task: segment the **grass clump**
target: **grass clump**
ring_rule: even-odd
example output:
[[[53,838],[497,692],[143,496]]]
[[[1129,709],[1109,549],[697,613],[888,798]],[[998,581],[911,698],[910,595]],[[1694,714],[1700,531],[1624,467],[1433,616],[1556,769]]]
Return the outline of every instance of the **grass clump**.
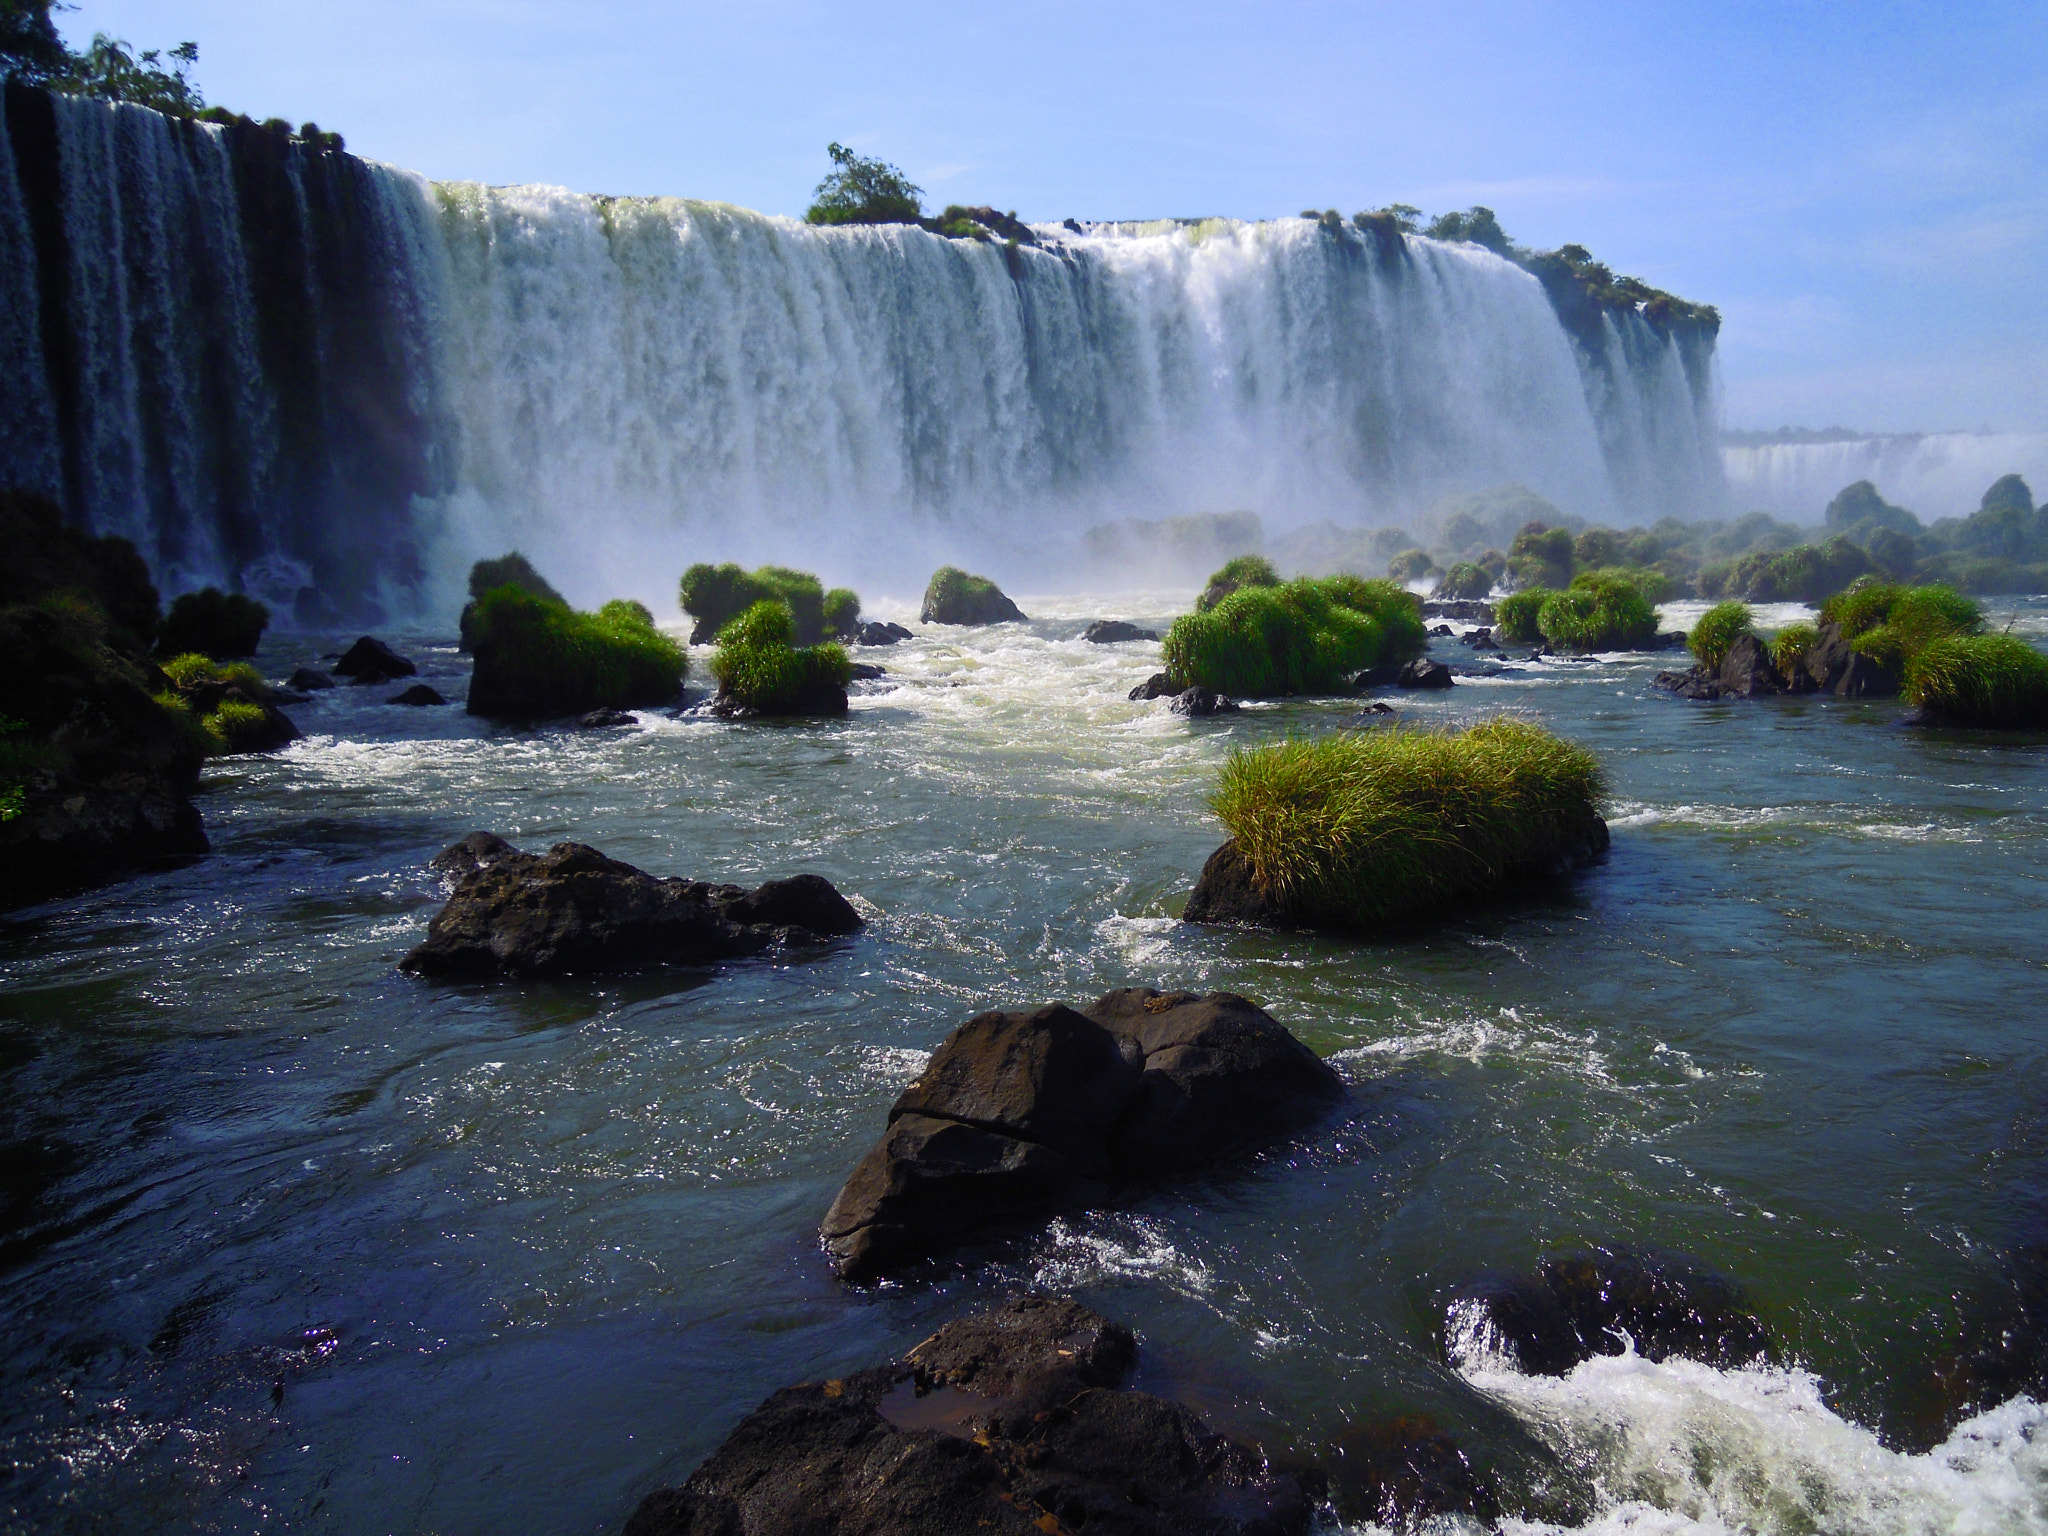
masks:
[[[1909,702],[1956,723],[2002,728],[2048,728],[2048,657],[2014,634],[1954,635],[1934,639],[1922,647],[1908,665],[1903,688]]]
[[[499,558],[479,560],[473,564],[468,581],[469,596],[473,600],[479,600],[487,593],[503,586],[514,586],[546,601],[564,604],[568,601],[545,579],[521,552],[514,550]]]
[[[1687,638],[1687,647],[1708,671],[1719,671],[1735,641],[1750,630],[1753,620],[1752,609],[1743,602],[1731,600],[1718,603],[1702,614]]]
[[[228,755],[263,750],[273,743],[274,733],[265,711],[260,705],[237,699],[223,699],[215,709],[203,717],[201,724],[217,745],[209,755]]]
[[[1980,606],[1945,585],[1909,587],[1893,583],[1872,582],[1855,584],[1822,604],[1821,619],[1837,623],[1853,648],[1901,675],[1921,650],[1938,639],[1979,634],[1984,626]]]
[[[787,606],[773,600],[760,600],[724,628],[711,667],[720,684],[719,704],[728,712],[770,715],[837,713],[845,709],[845,688],[851,677],[851,665],[844,649],[833,641],[800,648],[794,644],[795,627]]]
[[[859,630],[861,605],[858,594],[848,588],[835,588],[824,592],[822,608],[822,622],[824,633],[829,637],[841,639],[851,638]]]
[[[1017,606],[993,581],[952,566],[943,566],[933,574],[925,592],[920,611],[921,622],[961,625],[982,625],[1025,620],[1025,616]]]
[[[467,706],[471,714],[514,719],[541,719],[601,708],[651,707],[673,701],[687,671],[687,654],[679,644],[654,628],[645,608],[636,603],[610,604],[596,614],[580,612],[509,585],[486,593],[478,602],[473,627],[475,665]]]
[[[1647,602],[1654,605],[1669,601],[1678,595],[1678,587],[1666,573],[1654,567],[1617,565],[1603,565],[1580,570],[1570,583],[1573,588],[1594,587],[1617,581],[1630,585]]]
[[[1404,918],[1500,888],[1518,875],[1542,867],[1582,837],[1604,784],[1592,755],[1531,723],[1500,716],[1463,730],[1409,728],[1336,734],[1233,753],[1210,804],[1230,832],[1262,893],[1312,921],[1352,927]]]
[[[1282,580],[1271,561],[1262,556],[1248,554],[1232,558],[1210,576],[1196,604],[1196,612],[1209,612],[1234,593],[1247,587],[1278,587]]]
[[[1781,674],[1790,677],[1819,639],[1817,628],[1813,624],[1795,623],[1781,631],[1771,640],[1770,653],[1773,664]]]
[[[190,652],[163,661],[160,668],[182,690],[210,684],[220,684],[238,689],[252,699],[266,699],[271,691],[268,683],[254,666],[247,662],[233,662],[223,665],[200,653]]]
[[[1459,562],[1452,565],[1439,582],[1432,595],[1438,599],[1461,600],[1480,600],[1489,596],[1494,585],[1493,575],[1482,565],[1470,562]]]
[[[1556,650],[1571,652],[1638,650],[1650,644],[1656,636],[1656,613],[1632,583],[1617,577],[1593,575],[1575,578],[1571,589],[1549,594],[1538,609],[1536,625],[1545,640]]]
[[[696,621],[691,643],[705,643],[717,639],[725,626],[763,600],[784,603],[792,615],[797,644],[808,646],[838,631],[827,619],[827,595],[816,575],[783,567],[765,565],[750,572],[730,562],[715,566],[702,563],[690,567],[682,576],[679,593],[680,606]],[[859,598],[848,589],[835,589],[831,595],[840,610],[850,605],[857,621]]]
[[[1496,622],[1494,628],[1498,638],[1515,643],[1532,643],[1542,638],[1538,620],[1544,603],[1555,594],[1551,589],[1536,587],[1510,593],[1495,604]]]
[[[218,660],[254,655],[270,619],[266,605],[245,596],[210,587],[176,598],[157,633],[157,654],[168,656],[196,653]]]
[[[1337,691],[1358,670],[1420,656],[1427,644],[1419,607],[1412,595],[1390,581],[1338,576],[1243,588],[1222,600],[1214,609],[1177,618],[1162,644],[1167,673],[1182,687],[1199,686],[1235,696],[1270,697]]]

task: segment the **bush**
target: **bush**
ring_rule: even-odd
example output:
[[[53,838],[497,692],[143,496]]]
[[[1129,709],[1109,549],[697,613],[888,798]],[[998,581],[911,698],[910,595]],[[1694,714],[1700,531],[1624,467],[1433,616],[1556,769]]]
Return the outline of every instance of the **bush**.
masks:
[[[861,603],[857,594],[850,589],[836,588],[824,593],[821,619],[826,636],[843,639],[850,638],[857,633],[860,626]]]
[[[170,656],[196,652],[217,660],[255,655],[270,618],[266,606],[241,594],[226,593],[211,587],[176,598],[158,633],[157,653]]]
[[[1818,639],[1818,632],[1814,624],[1796,623],[1779,632],[1771,642],[1770,653],[1773,664],[1781,674],[1791,675]]]
[[[1570,583],[1573,588],[1596,587],[1609,582],[1623,582],[1633,588],[1647,603],[1654,605],[1669,601],[1678,594],[1676,585],[1664,571],[1651,567],[1611,564],[1581,570]]]
[[[2004,728],[2048,728],[2048,658],[2021,638],[2008,634],[1956,635],[1931,640],[1914,656],[1906,669],[1904,691],[1910,702],[1958,723]]]
[[[958,625],[982,625],[1025,620],[1025,616],[993,581],[947,565],[935,572],[926,589],[920,612],[922,622]]]
[[[816,187],[813,203],[806,212],[807,223],[832,225],[921,222],[921,190],[891,164],[861,156],[835,141],[827,151],[835,167]]]
[[[1495,578],[1481,565],[1469,562],[1453,564],[1434,590],[1433,596],[1438,599],[1459,600],[1479,600],[1490,596]]]
[[[1355,927],[1407,917],[1501,888],[1519,875],[1541,868],[1582,835],[1603,785],[1592,755],[1528,722],[1497,717],[1462,731],[1406,729],[1336,734],[1235,753],[1225,766],[1211,806],[1229,830],[1262,892],[1312,921]]]
[[[1688,649],[1708,671],[1718,671],[1735,641],[1750,630],[1753,620],[1752,610],[1743,602],[1731,600],[1718,603],[1702,614],[1687,638]]]
[[[267,699],[271,692],[269,684],[255,667],[247,662],[219,664],[199,653],[187,653],[162,662],[161,668],[182,690],[204,684],[221,684],[238,689],[253,700]]]
[[[1561,528],[1547,528],[1538,521],[1525,526],[1516,536],[1510,547],[1510,568],[1524,586],[1561,587],[1570,581],[1574,567],[1574,539],[1568,530]]]
[[[794,626],[787,606],[773,600],[761,600],[724,628],[711,668],[720,685],[720,703],[732,708],[765,715],[808,714],[844,709],[844,690],[852,675],[850,662],[842,646],[829,642],[801,649],[793,646]]]
[[[224,699],[202,722],[205,730],[220,743],[212,755],[230,755],[264,749],[273,743],[273,733],[266,713],[260,705],[242,700]]]
[[[1569,590],[1548,595],[1537,612],[1537,627],[1546,641],[1556,649],[1573,652],[1636,650],[1649,646],[1657,633],[1655,612],[1631,583],[1617,579],[1606,578],[1588,582],[1577,578]]]
[[[597,618],[610,624],[635,626],[652,630],[654,626],[654,618],[650,609],[635,599],[614,599],[603,604],[597,612]]]
[[[515,550],[502,557],[477,561],[471,568],[468,587],[471,600],[480,599],[487,593],[503,586],[513,586],[550,602],[566,604],[566,599],[537,571],[523,554]]]
[[[1356,670],[1421,655],[1428,641],[1414,597],[1389,581],[1340,576],[1242,588],[1210,610],[1177,618],[1162,644],[1166,672],[1182,687],[1199,686],[1230,695],[1268,697],[1337,691]]]
[[[1420,549],[1410,549],[1397,553],[1389,563],[1388,575],[1391,580],[1404,584],[1436,574],[1438,569],[1433,559],[1427,552]]]
[[[1544,603],[1555,594],[1550,588],[1535,587],[1508,594],[1495,604],[1495,632],[1498,638],[1514,643],[1532,643],[1540,639],[1539,616]]]
[[[1248,554],[1234,557],[1212,574],[1196,604],[1196,612],[1209,612],[1233,593],[1248,587],[1275,587],[1281,585],[1281,579],[1271,561],[1262,556]]]
[[[469,713],[511,719],[542,719],[601,708],[653,707],[673,701],[687,671],[687,656],[683,648],[639,617],[646,611],[633,603],[622,614],[616,604],[596,614],[577,612],[564,604],[543,600],[513,585],[489,591],[477,604],[474,627],[475,666],[467,704]]]
[[[1915,655],[1936,639],[1977,634],[1984,627],[1980,607],[1945,585],[1911,587],[1882,582],[1858,583],[1829,599],[1821,607],[1821,619],[1837,623],[1854,648],[1896,672],[1903,673]]]
[[[687,569],[680,583],[680,606],[697,621],[691,639],[693,644],[715,640],[726,624],[762,600],[780,601],[791,610],[798,645],[812,645],[834,631],[827,625],[825,592],[815,574],[775,566],[763,566],[749,573],[733,562],[720,565],[698,564]],[[839,588],[834,596],[843,591],[858,612],[858,597]]]

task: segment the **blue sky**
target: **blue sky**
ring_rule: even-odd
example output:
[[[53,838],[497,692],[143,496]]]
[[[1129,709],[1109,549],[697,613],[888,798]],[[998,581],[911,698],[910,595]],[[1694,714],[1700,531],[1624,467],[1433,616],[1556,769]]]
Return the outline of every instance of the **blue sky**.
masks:
[[[353,150],[444,178],[555,183],[586,191],[687,194],[799,215],[835,138],[902,165],[936,203],[988,201],[1033,219],[1209,214],[1255,217],[1413,202],[1431,210],[1486,202],[1525,244],[1580,242],[1619,269],[1720,308],[1727,422],[1734,427],[1841,424],[1871,430],[2048,427],[2048,4],[1433,4],[969,3],[661,3],[639,0],[85,0],[62,20],[75,42],[101,28],[148,47],[199,41],[198,84],[212,102],[342,130]]]

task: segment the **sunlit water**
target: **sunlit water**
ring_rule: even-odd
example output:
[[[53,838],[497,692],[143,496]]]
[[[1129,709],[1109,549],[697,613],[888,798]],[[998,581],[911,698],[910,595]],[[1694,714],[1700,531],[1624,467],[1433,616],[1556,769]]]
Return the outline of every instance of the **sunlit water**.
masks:
[[[1156,666],[1156,646],[1081,644],[1086,617],[1168,621],[1187,594],[1023,602],[1040,620],[862,653],[890,669],[841,722],[777,727],[647,714],[635,731],[517,733],[343,688],[294,710],[309,738],[279,756],[218,764],[201,799],[216,852],[202,863],[0,920],[5,1222],[0,1228],[0,1505],[10,1530],[613,1531],[649,1488],[681,1478],[769,1390],[890,1356],[951,1316],[1022,1285],[1066,1289],[1141,1331],[1146,1382],[1272,1449],[1317,1455],[1351,1421],[1428,1411],[1483,1457],[1509,1423],[1577,1467],[1600,1529],[1902,1532],[2048,1530],[2044,1411],[2025,1398],[1991,1409],[1927,1455],[1880,1436],[1896,1396],[2035,1213],[2048,975],[2040,873],[2048,846],[2048,744],[1900,729],[1897,704],[1803,699],[1688,706],[1648,687],[1664,656],[1541,665],[1397,704],[1416,720],[1519,709],[1594,749],[1611,775],[1612,859],[1568,888],[1373,943],[1179,927],[1172,917],[1220,833],[1203,800],[1231,747],[1342,724],[1356,704],[1308,701],[1192,724],[1124,694]],[[868,1294],[836,1286],[814,1245],[817,1219],[931,1046],[978,1008],[1086,999],[1125,983],[1245,992],[1336,1063],[1356,1090],[1352,1112],[1244,1171],[1069,1219],[967,1271]],[[444,896],[425,860],[474,827],[538,847],[572,836],[655,872],[747,881],[809,868],[831,877],[871,919],[865,934],[798,963],[524,984],[427,985],[394,969]],[[1442,1343],[1445,1297],[1467,1278],[1593,1241],[1678,1249],[1746,1282],[1786,1348],[1779,1365],[1738,1373],[1620,1356],[1544,1381]],[[459,699],[466,664],[445,640],[404,636],[430,681]],[[280,674],[324,647],[278,643],[262,660]],[[2018,604],[2021,630],[2048,634],[2048,603]]]

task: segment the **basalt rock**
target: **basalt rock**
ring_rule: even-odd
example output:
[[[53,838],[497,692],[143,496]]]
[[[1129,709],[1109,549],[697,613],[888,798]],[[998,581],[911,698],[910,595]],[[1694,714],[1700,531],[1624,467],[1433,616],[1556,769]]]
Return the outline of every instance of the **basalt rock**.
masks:
[[[992,581],[946,566],[934,574],[925,594],[921,610],[921,622],[963,626],[975,626],[1025,620],[1027,616]]]
[[[576,720],[577,729],[594,730],[634,726],[639,723],[638,716],[628,711],[611,708],[598,708],[585,713]]]
[[[385,700],[388,704],[418,707],[445,705],[448,700],[431,686],[420,682]]]
[[[1716,677],[1723,697],[1749,697],[1781,694],[1788,691],[1786,680],[1772,661],[1767,647],[1760,638],[1752,634],[1742,634],[1731,644]]]
[[[827,881],[809,874],[771,881],[753,890],[676,878],[658,879],[582,844],[564,842],[539,856],[492,846],[492,856],[461,875],[447,903],[430,925],[428,939],[405,956],[401,968],[423,976],[538,975],[577,972],[615,972],[668,964],[705,964],[770,949],[814,946],[862,927],[862,919]],[[444,868],[461,869],[465,856],[450,848]]]
[[[1489,1524],[1500,1517],[1501,1501],[1496,1487],[1476,1470],[1456,1442],[1425,1414],[1350,1426],[1337,1438],[1330,1479],[1333,1501],[1341,1516],[1392,1530],[1410,1529],[1419,1522],[1447,1515],[1462,1515]]]
[[[188,799],[188,786],[159,774],[128,772],[81,782],[53,774],[32,774],[25,784],[20,812],[0,825],[0,907],[76,890],[140,870],[172,866],[206,854],[210,850],[198,810]]]
[[[1203,718],[1220,714],[1237,713],[1241,708],[1233,698],[1196,685],[1181,692],[1173,698],[1169,708],[1172,713],[1192,718]]]
[[[1497,650],[1501,648],[1495,642],[1493,630],[1489,627],[1478,627],[1459,637],[1460,643],[1479,650]]]
[[[504,838],[479,829],[469,834],[434,857],[429,863],[430,868],[458,880],[507,855],[521,854],[521,850]]]
[[[977,1014],[944,1042],[890,1111],[888,1129],[853,1171],[824,1220],[821,1237],[837,1271],[850,1282],[866,1283],[961,1243],[1102,1199],[1119,1188],[1160,1182],[1227,1162],[1268,1141],[1299,1131],[1345,1095],[1332,1070],[1257,1006],[1232,993],[1198,995],[1126,988],[1106,995],[1083,1012],[1057,1004],[1034,1010]]]
[[[1901,684],[1899,675],[1875,659],[1854,649],[1842,635],[1839,624],[1827,623],[1820,626],[1817,638],[1802,658],[1799,669],[1816,689],[1845,697],[1891,697],[1899,693]]]
[[[1105,644],[1141,641],[1158,641],[1160,637],[1158,633],[1124,621],[1098,620],[1091,623],[1080,638],[1090,643]]]
[[[333,669],[335,673],[348,678],[357,685],[376,684],[418,674],[416,665],[380,640],[368,635],[361,637],[340,656]]]
[[[878,664],[860,663],[851,663],[850,678],[855,681],[878,681],[887,676],[886,668]]]
[[[1133,688],[1127,696],[1131,701],[1148,701],[1162,697],[1177,698],[1184,690],[1174,684],[1173,680],[1166,672],[1159,672],[1152,675],[1144,682]]]
[[[326,672],[307,667],[300,667],[291,674],[287,681],[287,686],[294,691],[307,693],[331,689],[337,686],[333,677]]]
[[[913,632],[899,624],[887,621],[871,621],[861,625],[855,635],[854,640],[856,644],[864,646],[890,646],[906,639],[914,638]]]
[[[1211,1432],[1182,1405],[1122,1387],[1137,1357],[1130,1331],[1064,1298],[1024,1297],[948,1325],[897,1362],[776,1392],[750,1414],[682,1486],[650,1493],[626,1522],[625,1536],[1015,1536],[1092,1531],[1137,1536],[1288,1536],[1308,1531],[1319,1489],[1271,1468],[1256,1447]]]
[[[1406,689],[1422,689],[1429,690],[1446,689],[1453,686],[1454,680],[1449,668],[1444,664],[1425,657],[1418,657],[1404,664],[1396,675],[1396,686]]]
[[[1563,1375],[1590,1358],[1623,1354],[1629,1347],[1653,1363],[1677,1356],[1728,1369],[1770,1357],[1771,1338],[1742,1289],[1729,1278],[1676,1256],[1599,1249],[1544,1261],[1532,1275],[1489,1276],[1471,1285],[1452,1301],[1447,1313],[1447,1347],[1453,1355],[1473,1345],[1506,1353],[1529,1374]]]
[[[1703,667],[1695,666],[1683,672],[1660,671],[1652,680],[1652,686],[1672,692],[1680,698],[1697,701],[1717,700],[1723,695],[1719,681]]]

